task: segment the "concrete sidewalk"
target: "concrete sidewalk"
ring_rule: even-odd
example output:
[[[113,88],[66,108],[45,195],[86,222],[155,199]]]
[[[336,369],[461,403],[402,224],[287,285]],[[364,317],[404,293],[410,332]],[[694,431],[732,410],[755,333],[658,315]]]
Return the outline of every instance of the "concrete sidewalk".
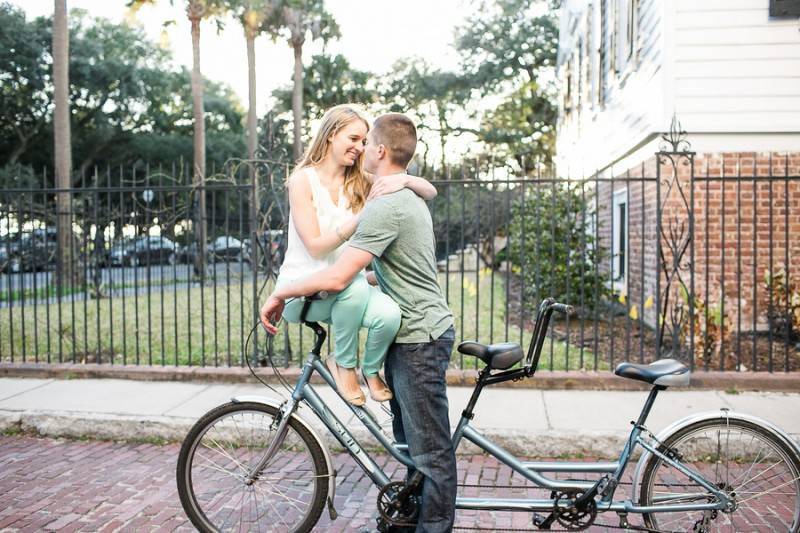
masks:
[[[111,379],[74,379],[0,378],[0,431],[32,431],[45,436],[83,437],[118,440],[156,440],[181,441],[192,424],[208,410],[239,395],[279,396],[259,384],[205,383]],[[554,457],[565,454],[612,458],[619,453],[630,428],[630,421],[637,417],[647,393],[643,391],[548,390],[513,388],[490,388],[485,390],[478,403],[474,425],[483,433],[515,453],[536,457]],[[659,395],[647,425],[654,434],[673,421],[694,413],[725,408],[764,418],[800,440],[800,393],[768,392],[742,392],[734,394],[711,390],[669,390]],[[342,421],[367,445],[374,442],[366,433],[360,423],[326,385],[315,385],[316,389]],[[450,386],[449,391],[452,424],[456,422],[471,393],[471,387]],[[300,409],[303,416],[319,428],[333,450],[340,448],[308,409]],[[369,402],[368,406],[391,434],[390,417],[377,404]],[[475,451],[462,444],[459,452]]]

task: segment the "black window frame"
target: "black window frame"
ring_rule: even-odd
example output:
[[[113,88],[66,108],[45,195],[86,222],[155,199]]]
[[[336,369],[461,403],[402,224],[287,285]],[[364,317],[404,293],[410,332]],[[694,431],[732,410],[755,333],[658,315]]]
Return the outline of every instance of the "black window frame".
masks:
[[[800,0],[769,0],[769,16],[772,18],[795,18],[800,17]]]

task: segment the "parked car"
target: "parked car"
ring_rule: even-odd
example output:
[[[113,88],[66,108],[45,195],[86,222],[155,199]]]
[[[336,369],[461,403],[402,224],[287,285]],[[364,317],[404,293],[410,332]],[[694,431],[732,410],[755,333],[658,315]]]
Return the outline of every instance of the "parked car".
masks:
[[[207,247],[207,251],[209,262],[228,262],[249,261],[249,256],[246,248],[241,241],[231,236],[220,236],[213,240]]]
[[[211,241],[206,247],[206,255],[208,263],[222,262],[239,262],[237,261],[249,262],[249,249],[243,242],[231,236],[220,236]],[[198,246],[196,242],[177,248],[168,258],[170,264],[193,263],[198,252]]]
[[[197,252],[197,243],[193,242],[186,245],[178,246],[176,250],[168,256],[168,261],[171,265],[180,264],[187,264],[192,263]]]
[[[113,266],[134,266],[160,264],[168,262],[169,258],[178,249],[177,244],[163,236],[143,236],[132,239],[127,239],[112,246],[109,252],[109,258],[108,263]]]
[[[275,229],[267,230],[260,238],[259,255],[259,262],[263,265],[267,264],[266,255],[265,251],[269,249],[270,266],[273,270],[277,270],[280,266],[282,262],[285,249],[285,235],[283,230]],[[251,239],[244,239],[243,243],[247,250],[248,257],[252,257],[253,253]]]
[[[41,270],[55,267],[57,244],[57,237],[55,227],[45,229],[35,229],[29,232],[15,233],[0,238],[0,267],[4,272],[13,273],[17,272]],[[78,246],[76,242],[74,250],[78,252]]]

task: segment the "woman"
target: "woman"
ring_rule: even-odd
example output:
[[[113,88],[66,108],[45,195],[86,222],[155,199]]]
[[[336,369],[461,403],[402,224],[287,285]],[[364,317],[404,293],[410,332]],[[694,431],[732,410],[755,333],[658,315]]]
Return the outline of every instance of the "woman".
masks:
[[[277,281],[277,286],[311,275],[333,264],[356,229],[359,213],[369,197],[391,193],[407,187],[426,199],[436,196],[436,189],[424,179],[402,175],[384,177],[374,183],[362,170],[362,156],[369,123],[357,109],[350,105],[339,105],[327,111],[307,151],[288,181],[290,212],[288,248]],[[377,288],[369,285],[365,275],[361,273],[343,291],[312,303],[307,316],[307,320],[322,321],[331,323],[335,345],[334,357],[328,359],[327,363],[344,398],[353,405],[364,405],[365,397],[359,386],[356,372],[358,333],[362,326],[368,329],[362,365],[362,372],[372,398],[377,401],[387,401],[393,396],[379,374],[386,353],[400,326],[400,311],[396,303]],[[298,322],[302,306],[300,298],[286,304],[282,317],[291,322]]]

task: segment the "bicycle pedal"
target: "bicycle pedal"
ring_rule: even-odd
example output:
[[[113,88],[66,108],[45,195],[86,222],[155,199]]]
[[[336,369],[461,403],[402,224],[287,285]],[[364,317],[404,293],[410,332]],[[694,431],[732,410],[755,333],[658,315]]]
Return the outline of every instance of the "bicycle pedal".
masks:
[[[551,526],[555,519],[553,512],[546,516],[539,513],[534,512],[532,520],[534,526],[540,529],[549,530]]]

